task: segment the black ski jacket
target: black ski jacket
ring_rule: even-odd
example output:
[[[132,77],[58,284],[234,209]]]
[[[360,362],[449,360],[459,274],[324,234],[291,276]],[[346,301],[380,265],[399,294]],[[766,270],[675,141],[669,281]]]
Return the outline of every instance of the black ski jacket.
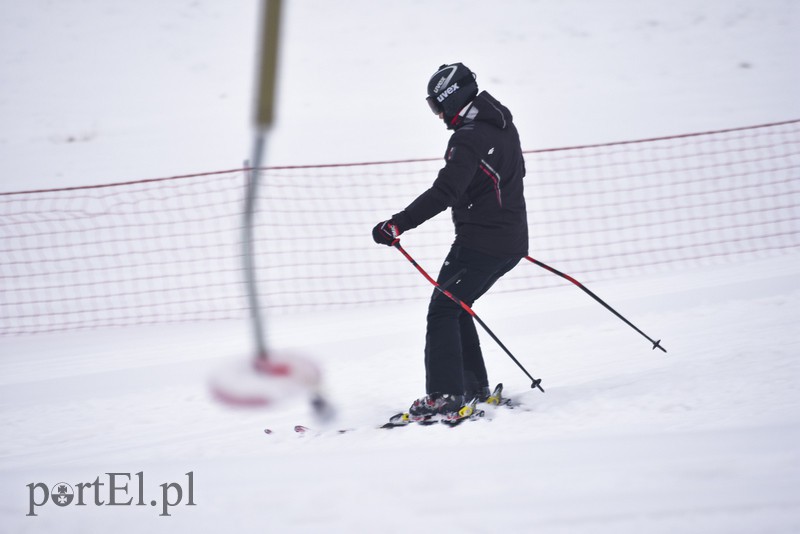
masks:
[[[446,163],[431,187],[392,218],[402,232],[414,228],[451,206],[456,235],[455,244],[498,257],[525,256],[528,252],[528,227],[523,185],[525,167],[517,130],[513,123],[510,111],[484,90],[478,94],[464,114],[464,122],[451,136],[444,159]]]

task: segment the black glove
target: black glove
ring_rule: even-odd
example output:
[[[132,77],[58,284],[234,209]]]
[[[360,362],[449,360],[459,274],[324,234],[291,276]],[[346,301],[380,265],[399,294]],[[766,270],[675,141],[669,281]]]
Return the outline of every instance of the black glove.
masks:
[[[402,232],[396,223],[392,219],[378,223],[373,229],[372,232],[373,240],[378,244],[390,246],[396,241]]]

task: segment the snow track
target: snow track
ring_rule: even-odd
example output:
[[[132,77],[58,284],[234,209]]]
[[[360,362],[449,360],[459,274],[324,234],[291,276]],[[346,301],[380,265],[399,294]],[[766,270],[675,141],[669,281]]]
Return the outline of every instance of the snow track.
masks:
[[[653,351],[633,331],[571,286],[526,295],[487,295],[480,312],[513,351],[542,377],[547,393],[530,390],[528,380],[488,338],[484,344],[490,375],[531,410],[498,410],[491,419],[454,427],[412,427],[390,432],[373,428],[420,393],[422,376],[420,332],[413,318],[424,304],[381,309],[382,320],[402,326],[390,337],[376,336],[373,329],[343,336],[339,325],[369,323],[373,310],[274,319],[272,329],[282,346],[299,349],[318,360],[325,371],[328,393],[340,412],[333,426],[356,429],[341,435],[330,431],[306,440],[292,432],[295,423],[315,424],[305,402],[291,403],[269,411],[234,411],[217,406],[206,393],[205,381],[219,364],[246,352],[246,328],[233,324],[136,329],[114,359],[118,331],[13,338],[0,341],[3,443],[0,452],[2,519],[9,532],[58,524],[62,533],[114,525],[124,516],[126,527],[115,531],[194,529],[200,532],[240,527],[240,531],[326,532],[365,531],[379,523],[386,532],[438,531],[637,532],[790,532],[800,524],[800,501],[795,496],[800,474],[800,406],[798,342],[792,330],[800,313],[798,256],[791,256],[593,288],[663,339],[669,354]],[[149,479],[167,480],[194,471],[198,506],[177,508],[171,518],[161,518],[148,509],[67,508],[41,507],[39,518],[25,518],[26,483],[91,480],[109,471],[134,472],[144,469]],[[296,335],[310,319],[316,325],[314,339]],[[386,524],[400,508],[420,510]],[[445,493],[448,504],[432,507]],[[265,436],[264,427],[280,430]]]

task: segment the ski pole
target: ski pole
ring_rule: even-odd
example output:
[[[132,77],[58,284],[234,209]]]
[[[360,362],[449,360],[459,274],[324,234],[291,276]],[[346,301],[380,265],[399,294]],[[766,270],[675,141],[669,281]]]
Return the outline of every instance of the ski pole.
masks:
[[[571,282],[589,295],[595,300],[602,305],[644,337],[650,341],[653,345],[652,350],[658,348],[666,353],[667,351],[660,344],[661,340],[653,340],[610,306],[599,297],[581,283],[570,276],[557,270],[554,268],[527,255],[525,259]]]
[[[399,239],[395,239],[392,245],[399,250],[420,273],[440,292],[462,308],[480,324],[480,325],[505,352],[513,361],[527,376],[532,381],[531,388],[537,388],[544,393],[544,389],[540,385],[542,379],[535,379],[513,355],[509,350],[470,307],[450,292],[441,287],[404,249],[400,244]]]

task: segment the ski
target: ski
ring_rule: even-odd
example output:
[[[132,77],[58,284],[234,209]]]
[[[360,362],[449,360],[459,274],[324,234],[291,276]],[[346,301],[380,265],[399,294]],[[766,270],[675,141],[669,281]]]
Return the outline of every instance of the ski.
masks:
[[[298,434],[304,435],[309,434],[315,432],[314,430],[308,427],[301,425],[294,425],[294,432]],[[343,434],[351,431],[355,429],[339,429],[332,432],[338,434]]]
[[[495,406],[504,406],[512,409],[522,405],[519,402],[507,397],[503,397],[502,393],[503,391],[503,384],[499,382],[485,402],[490,405]]]
[[[461,407],[458,412],[448,414],[425,416],[415,416],[406,412],[399,413],[391,417],[388,422],[381,426],[382,429],[388,429],[405,426],[414,423],[424,426],[428,426],[436,424],[442,424],[453,427],[459,425],[465,421],[478,419],[484,416],[485,412],[477,408],[478,399],[475,398],[467,404]]]
[[[485,399],[475,398],[460,408],[458,412],[431,416],[415,416],[405,412],[401,412],[394,415],[385,423],[377,428],[384,429],[389,429],[407,426],[414,424],[422,426],[441,425],[452,427],[458,426],[467,421],[473,421],[486,418],[487,412],[481,405],[487,405],[493,409],[503,407],[514,409],[522,406],[518,401],[503,396],[503,384],[499,382],[490,395]],[[324,431],[297,424],[293,427],[294,433],[301,436],[327,434],[344,434],[356,430],[352,428]],[[273,429],[265,428],[264,432],[269,435],[273,433]]]
[[[343,434],[351,432],[355,430],[355,428],[345,428],[333,430],[323,430],[309,427],[302,425],[296,425],[292,428],[294,433],[301,436],[306,435],[336,434]],[[270,428],[264,428],[263,431],[265,435],[272,435],[280,432],[281,431]]]
[[[424,426],[428,426],[436,424],[444,424],[450,426],[457,426],[465,421],[481,419],[486,416],[486,410],[478,408],[478,404],[487,404],[495,408],[503,406],[512,409],[522,406],[519,402],[503,396],[503,384],[499,382],[490,395],[485,400],[474,399],[460,409],[458,413],[441,416],[414,416],[406,412],[397,413],[379,428],[388,429],[407,426],[413,423]]]

